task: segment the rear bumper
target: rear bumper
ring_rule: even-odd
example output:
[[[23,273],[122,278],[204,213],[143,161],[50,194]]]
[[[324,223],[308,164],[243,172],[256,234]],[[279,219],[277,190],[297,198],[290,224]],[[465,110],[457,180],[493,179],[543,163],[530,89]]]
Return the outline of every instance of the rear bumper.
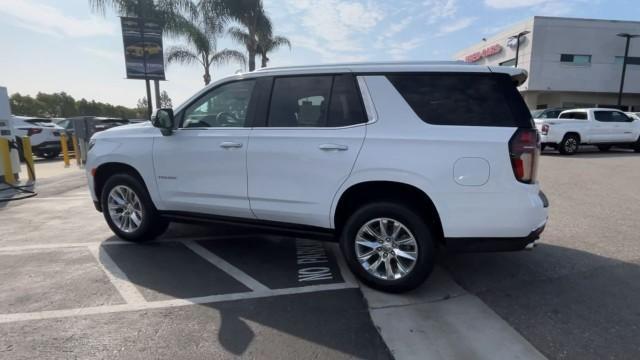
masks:
[[[445,239],[446,246],[447,250],[455,253],[476,252],[496,252],[517,251],[525,249],[530,244],[539,239],[542,232],[544,231],[546,224],[545,224],[531,232],[528,236],[519,238],[449,238]]]
[[[61,149],[61,145],[59,141],[47,141],[41,143],[37,145],[32,146],[33,150],[36,151],[42,151],[46,150],[51,151],[60,151]]]

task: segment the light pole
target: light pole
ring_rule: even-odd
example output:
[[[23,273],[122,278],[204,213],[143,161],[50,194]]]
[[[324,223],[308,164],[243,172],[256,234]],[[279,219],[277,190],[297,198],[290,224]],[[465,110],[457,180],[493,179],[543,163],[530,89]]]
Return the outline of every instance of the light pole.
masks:
[[[626,38],[625,52],[623,59],[623,65],[621,78],[617,104],[620,108],[622,105],[622,97],[624,85],[626,69],[628,54],[630,43],[631,38],[639,37],[640,35],[635,34],[623,33],[618,33],[617,36],[621,37]]]
[[[521,37],[530,33],[530,31],[526,30],[524,31],[523,31],[510,37],[509,39],[516,39],[516,52],[514,68],[518,66],[519,55],[520,39]]]

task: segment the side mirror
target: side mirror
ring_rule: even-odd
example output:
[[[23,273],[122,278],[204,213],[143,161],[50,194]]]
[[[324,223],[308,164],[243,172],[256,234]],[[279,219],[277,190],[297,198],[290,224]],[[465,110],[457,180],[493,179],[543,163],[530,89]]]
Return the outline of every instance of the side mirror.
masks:
[[[171,134],[174,128],[175,121],[174,120],[174,114],[172,108],[161,108],[163,109],[158,109],[152,114],[151,119],[153,126],[159,128],[164,136],[172,135]]]

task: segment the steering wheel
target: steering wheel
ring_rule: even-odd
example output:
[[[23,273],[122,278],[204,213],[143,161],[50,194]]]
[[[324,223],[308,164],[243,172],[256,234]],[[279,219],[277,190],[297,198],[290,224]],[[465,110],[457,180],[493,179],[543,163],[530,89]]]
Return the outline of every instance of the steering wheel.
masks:
[[[217,123],[221,126],[235,126],[239,123],[239,119],[235,117],[235,115],[229,112],[220,112],[216,117],[216,123]]]

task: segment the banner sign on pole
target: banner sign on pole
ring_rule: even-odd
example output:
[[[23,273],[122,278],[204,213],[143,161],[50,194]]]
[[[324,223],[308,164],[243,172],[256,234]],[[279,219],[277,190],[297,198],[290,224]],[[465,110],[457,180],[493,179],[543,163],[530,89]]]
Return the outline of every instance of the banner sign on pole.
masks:
[[[125,17],[121,17],[121,22],[123,38],[126,68],[127,78],[132,79],[150,79],[165,80],[162,35],[162,27],[158,23],[148,20],[137,18]]]

